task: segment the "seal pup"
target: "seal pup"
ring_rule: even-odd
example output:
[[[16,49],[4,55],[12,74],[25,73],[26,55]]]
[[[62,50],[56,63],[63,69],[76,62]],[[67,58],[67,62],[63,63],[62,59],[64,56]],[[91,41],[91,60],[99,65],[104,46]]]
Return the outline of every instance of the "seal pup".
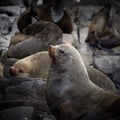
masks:
[[[59,120],[111,120],[109,119],[116,120],[114,119],[119,120],[120,118],[120,96],[106,91],[97,86],[92,82],[90,80],[85,66],[79,53],[75,48],[70,45],[64,44],[60,44],[62,45],[51,46],[53,45],[50,46],[49,51],[49,56],[51,57],[52,61],[51,65],[47,82],[46,91],[46,99],[51,112],[52,112],[55,117]]]
[[[46,1],[42,1],[45,3],[42,5],[38,6],[37,3],[38,0],[32,0],[31,6],[31,10],[32,16],[36,18],[38,20],[43,20],[55,23],[56,24],[60,27],[64,34],[65,33],[71,33],[73,29],[73,21],[71,17],[67,11],[62,8],[62,1],[48,1],[48,4]]]
[[[43,51],[45,52],[39,52],[29,56],[17,61],[17,62],[10,67],[10,72],[12,76],[19,76],[24,77],[39,78],[47,78],[48,76],[48,71],[50,66],[51,60],[49,57],[48,53],[46,52],[48,51]]]

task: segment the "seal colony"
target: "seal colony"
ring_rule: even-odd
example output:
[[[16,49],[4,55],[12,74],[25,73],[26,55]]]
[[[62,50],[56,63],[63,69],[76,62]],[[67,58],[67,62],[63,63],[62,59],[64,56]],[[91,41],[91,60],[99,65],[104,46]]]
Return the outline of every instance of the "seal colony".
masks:
[[[50,55],[52,61],[51,65],[47,82],[46,91],[46,97],[48,105],[51,111],[55,117],[59,120],[111,120],[119,120],[120,118],[120,96],[117,95],[106,91],[97,86],[92,82],[90,80],[85,66],[78,51],[73,47],[70,45],[64,44],[60,44],[62,45],[50,46],[49,51],[49,57]]]

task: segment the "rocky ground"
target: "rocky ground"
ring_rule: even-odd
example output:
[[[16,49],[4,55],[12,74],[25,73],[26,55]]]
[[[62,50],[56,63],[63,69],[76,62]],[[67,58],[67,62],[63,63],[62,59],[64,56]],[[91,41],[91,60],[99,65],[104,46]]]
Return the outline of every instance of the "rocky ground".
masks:
[[[44,98],[43,89],[44,89],[45,81],[41,79],[21,79],[21,78],[16,81],[16,77],[11,80],[1,78],[0,85],[0,101],[1,99],[0,106],[0,114],[2,117],[1,116],[0,120],[53,120],[55,119],[50,113],[46,105],[45,96]],[[85,41],[88,31],[90,23],[92,16],[103,6],[94,6],[97,5],[103,5],[103,3],[101,2],[92,2],[92,0],[89,0],[89,4],[90,3],[94,3],[90,5],[91,4],[87,5],[88,3],[84,0],[83,0],[80,7],[81,11],[80,12],[80,18],[81,22],[80,27],[80,42],[81,42],[79,50],[83,59],[84,63],[95,67],[110,77],[116,85],[117,88],[120,89],[120,47],[117,47],[113,49],[116,54],[117,52],[117,55],[113,55],[102,50],[100,50],[96,49],[94,57],[93,54],[93,50],[87,49],[87,46],[84,41]],[[0,3],[2,6],[0,6],[0,50],[2,51],[7,50],[8,47],[10,42],[11,38],[18,30],[16,23],[19,16],[25,9],[25,8],[21,2],[22,1],[16,2],[13,0],[12,3],[11,1],[12,5],[7,2]],[[117,0],[116,3],[112,8],[111,13],[111,18],[114,14],[113,27],[117,26],[116,27],[117,34],[119,37],[120,33],[120,24],[115,25],[117,20],[119,24],[120,22],[120,3],[117,4]],[[75,39],[77,39],[77,31],[76,33],[77,26],[76,28],[77,19],[74,24],[74,30],[72,34]],[[76,8],[72,6],[72,11],[74,11],[75,16],[76,14]],[[21,101],[22,105],[18,105],[17,100],[21,100]],[[4,108],[9,105],[14,107],[8,109]],[[14,115],[14,112],[16,116],[12,116],[10,115],[12,114]],[[22,102],[24,99],[26,101]],[[4,100],[6,102],[3,104]],[[39,104],[39,107],[36,106]],[[16,107],[19,106],[21,107]]]

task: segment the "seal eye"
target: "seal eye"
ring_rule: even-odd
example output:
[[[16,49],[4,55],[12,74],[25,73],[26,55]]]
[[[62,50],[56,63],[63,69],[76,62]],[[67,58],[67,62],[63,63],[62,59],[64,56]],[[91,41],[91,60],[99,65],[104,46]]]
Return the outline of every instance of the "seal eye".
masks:
[[[65,50],[60,49],[59,48],[59,52],[62,54],[66,53],[63,51]]]

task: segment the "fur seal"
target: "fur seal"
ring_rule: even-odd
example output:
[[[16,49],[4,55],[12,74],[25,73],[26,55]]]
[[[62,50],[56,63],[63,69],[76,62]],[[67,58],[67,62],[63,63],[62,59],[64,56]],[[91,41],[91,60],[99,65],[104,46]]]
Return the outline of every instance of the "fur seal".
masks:
[[[38,33],[42,31],[46,26],[46,24],[50,23],[46,21],[41,20],[36,22],[35,22],[27,26],[23,31],[24,34],[29,35],[33,35],[33,36]]]
[[[19,17],[17,22],[17,26],[20,32],[23,33],[24,28],[25,28],[32,23],[32,18],[31,14],[30,9],[28,9],[22,13]]]
[[[109,119],[116,120],[114,119],[119,120],[120,118],[120,96],[110,92],[108,92],[95,85],[94,83],[90,81],[87,71],[81,57],[79,53],[73,46],[65,44],[60,44],[62,45],[51,46],[53,45],[50,46],[49,51],[49,56],[51,57],[52,61],[51,65],[47,82],[46,91],[46,96],[47,102],[51,112],[52,112],[55,117],[59,120],[99,120],[111,120]]]
[[[89,44],[92,40],[92,37],[94,36],[91,36],[93,32],[97,32],[100,33],[104,32],[104,31],[108,26],[110,13],[111,5],[110,4],[104,7],[105,8],[100,9],[100,12],[99,10],[97,14],[96,12],[96,14],[93,18],[90,24],[89,31],[88,30],[88,35],[85,41],[86,43],[89,42]],[[96,44],[94,42],[93,41],[92,45]]]
[[[118,38],[112,30],[108,29],[107,29],[101,34],[100,32],[100,34],[96,32],[95,34],[94,32],[94,35],[98,45],[102,46],[101,47],[101,49],[104,48],[113,48],[119,46],[120,46],[120,38]],[[100,48],[99,46],[98,47]]]
[[[48,1],[48,3],[45,1],[42,2],[45,4],[38,6],[37,3],[38,0],[32,0],[31,9],[32,16],[36,18],[37,20],[41,20],[39,19],[55,23],[56,24],[60,27],[64,34],[65,33],[71,33],[73,30],[73,21],[71,17],[67,11],[62,8],[61,1]]]
[[[15,35],[11,37],[10,44],[9,46],[14,45],[20,42],[24,42],[22,41],[27,40],[30,38],[31,38],[36,34],[42,31],[46,26],[46,24],[49,22],[43,21],[40,21],[33,23],[27,26],[23,29],[22,28],[22,33],[15,34]]]
[[[48,72],[50,65],[51,60],[50,59],[47,52],[39,52],[37,53],[36,53],[32,55],[29,56],[17,61],[14,65],[10,67],[10,71],[11,75],[16,76],[29,77],[36,78],[34,77],[38,78],[40,77],[43,78],[47,78],[48,74]]]
[[[93,18],[90,25],[88,35],[85,41],[85,42],[90,44],[91,46],[101,48],[99,49],[108,50],[104,48],[112,48],[120,45],[120,39],[115,35],[113,31],[112,31],[108,28],[109,20],[111,5],[109,4],[108,4],[98,12]]]
[[[49,22],[46,22],[48,23],[44,25],[43,29],[33,36],[33,37],[26,40],[15,45],[11,46],[9,46],[7,53],[8,57],[15,58],[23,58],[37,52],[43,51],[47,50],[49,45],[52,44],[54,45],[62,43],[62,33],[61,29],[58,26],[53,23]]]
[[[31,55],[20,60],[19,60],[14,64],[10,67],[10,71],[11,75],[16,76],[28,77],[37,78],[46,78],[46,79],[48,78],[48,74],[51,62],[51,60],[49,56],[47,51],[45,52],[39,52]],[[87,70],[89,76],[91,81],[95,83],[97,85],[106,90],[116,91],[116,89],[112,81],[104,74],[96,69],[89,66],[86,66]]]

